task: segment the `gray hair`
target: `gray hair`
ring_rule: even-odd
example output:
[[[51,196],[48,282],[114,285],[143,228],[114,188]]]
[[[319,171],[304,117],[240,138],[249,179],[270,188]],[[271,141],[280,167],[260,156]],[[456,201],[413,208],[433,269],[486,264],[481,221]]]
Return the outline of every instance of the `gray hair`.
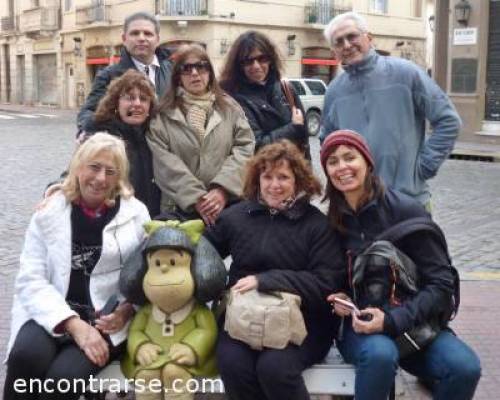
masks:
[[[127,17],[124,22],[123,31],[125,34],[128,30],[129,26],[133,21],[140,20],[146,20],[150,22],[154,25],[154,27],[156,34],[159,34],[160,30],[160,23],[157,18],[153,15],[149,13],[145,12],[137,12]]]
[[[367,24],[365,18],[359,14],[355,12],[347,12],[338,15],[332,19],[324,30],[323,34],[328,43],[333,47],[332,37],[334,33],[340,24],[346,21],[350,20],[354,21],[357,27],[361,32],[366,33],[368,32]]]

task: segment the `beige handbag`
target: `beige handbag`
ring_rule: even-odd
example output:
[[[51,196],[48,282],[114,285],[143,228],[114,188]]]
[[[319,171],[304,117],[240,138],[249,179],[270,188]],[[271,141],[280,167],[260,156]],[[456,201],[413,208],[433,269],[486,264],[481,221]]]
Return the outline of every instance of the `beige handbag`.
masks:
[[[307,332],[300,308],[301,300],[300,296],[284,292],[261,293],[256,290],[252,290],[242,293],[237,292],[231,289],[227,304],[224,328],[232,338],[245,342],[252,348],[261,351],[264,347],[278,349],[284,349],[290,342],[297,345],[302,344]]]

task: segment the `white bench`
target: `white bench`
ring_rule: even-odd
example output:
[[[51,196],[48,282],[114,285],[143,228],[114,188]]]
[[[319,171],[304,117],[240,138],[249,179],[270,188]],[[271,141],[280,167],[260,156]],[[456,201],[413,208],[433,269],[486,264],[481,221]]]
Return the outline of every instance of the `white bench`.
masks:
[[[332,347],[329,353],[323,363],[315,365],[304,371],[303,375],[307,389],[312,394],[321,394],[336,395],[353,396],[354,392],[355,370],[353,366],[345,363],[335,347]],[[125,378],[122,373],[118,362],[113,362],[98,374],[95,378],[104,383],[102,386],[104,390],[108,390],[107,382],[113,382],[113,391],[117,390],[116,382],[120,382],[120,391],[124,392],[129,388]],[[98,399],[104,397],[97,394],[88,393],[86,399]],[[223,393],[225,388],[219,387],[210,393]]]

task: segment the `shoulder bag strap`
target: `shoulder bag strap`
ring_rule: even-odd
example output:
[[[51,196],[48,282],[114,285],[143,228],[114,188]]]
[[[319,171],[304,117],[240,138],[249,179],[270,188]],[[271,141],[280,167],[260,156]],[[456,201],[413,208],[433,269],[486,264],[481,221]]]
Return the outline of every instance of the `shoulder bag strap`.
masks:
[[[287,79],[282,79],[281,82],[281,87],[284,94],[291,108],[295,107],[295,101],[290,84]]]
[[[418,231],[425,231],[430,233],[438,240],[446,254],[448,261],[454,280],[454,297],[453,312],[450,319],[453,319],[457,314],[460,303],[460,284],[459,275],[457,269],[453,266],[444,234],[439,226],[433,221],[426,217],[417,217],[402,221],[386,230],[377,236],[375,240],[385,240],[394,243],[408,235],[409,235]]]

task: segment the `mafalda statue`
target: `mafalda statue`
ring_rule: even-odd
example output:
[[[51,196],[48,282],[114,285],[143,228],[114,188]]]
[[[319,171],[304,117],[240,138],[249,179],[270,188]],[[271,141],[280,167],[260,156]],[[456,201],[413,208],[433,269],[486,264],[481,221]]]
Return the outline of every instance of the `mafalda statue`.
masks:
[[[205,225],[200,219],[181,223],[177,221],[152,221],[145,226],[149,236],[142,254],[128,261],[123,268],[120,284],[121,292],[131,301],[138,304],[148,301],[138,312],[130,325],[126,355],[122,363],[122,370],[127,377],[136,381],[136,399],[141,400],[180,399],[185,400],[193,398],[193,394],[188,393],[185,382],[194,377],[201,376],[208,377],[216,374],[215,357],[215,346],[217,334],[217,327],[213,313],[206,307],[205,302],[218,298],[225,286],[226,278],[226,270],[223,262],[217,252],[201,234]]]

